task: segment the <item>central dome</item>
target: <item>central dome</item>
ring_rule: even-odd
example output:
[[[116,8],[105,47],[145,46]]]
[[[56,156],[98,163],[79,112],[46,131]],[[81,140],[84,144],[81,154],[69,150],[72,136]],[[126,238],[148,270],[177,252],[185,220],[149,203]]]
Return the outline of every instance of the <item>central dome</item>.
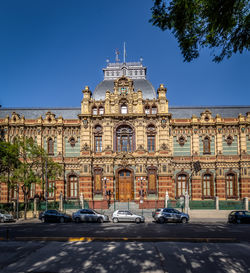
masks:
[[[146,67],[143,67],[141,62],[120,63],[116,63],[108,63],[107,67],[103,69],[104,75],[104,80],[97,85],[93,93],[93,98],[96,100],[104,100],[106,91],[108,90],[112,92],[114,88],[114,81],[120,77],[124,76],[133,80],[134,89],[136,92],[139,88],[142,92],[144,99],[152,99],[156,98],[156,93],[154,88],[150,82],[146,78]]]

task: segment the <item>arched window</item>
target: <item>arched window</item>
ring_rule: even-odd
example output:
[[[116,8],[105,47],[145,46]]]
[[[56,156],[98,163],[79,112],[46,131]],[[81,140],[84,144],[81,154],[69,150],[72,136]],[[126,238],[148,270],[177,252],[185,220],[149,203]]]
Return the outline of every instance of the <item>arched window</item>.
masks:
[[[100,106],[99,109],[99,115],[103,115],[104,113],[104,107]]]
[[[177,189],[176,193],[177,197],[180,197],[181,195],[185,195],[185,193],[187,189],[187,175],[183,174],[181,174],[177,176]]]
[[[213,182],[212,175],[210,174],[204,174],[203,179],[203,199],[210,198],[212,198],[214,194],[213,189]]]
[[[210,150],[210,138],[209,137],[205,137],[203,141],[203,154],[210,154],[211,153]]]
[[[133,140],[133,131],[131,127],[127,125],[121,125],[123,126],[119,126],[116,131],[116,145],[117,149],[115,149],[119,152],[132,152],[133,150],[134,145]]]
[[[47,151],[49,155],[54,155],[54,142],[52,138],[49,138],[47,141]]]
[[[121,107],[121,114],[127,114],[128,111],[127,106],[126,104],[122,104]]]
[[[226,197],[228,198],[232,198],[236,197],[237,194],[235,193],[237,192],[236,187],[237,187],[236,182],[236,175],[234,173],[230,173],[226,175]]]
[[[150,114],[150,106],[146,105],[148,106],[145,106],[145,114]]]
[[[157,114],[157,108],[154,104],[151,109],[151,113],[153,114]]]
[[[93,115],[97,115],[97,107],[93,107],[92,109],[92,113]]]
[[[71,198],[77,198],[78,196],[78,179],[76,175],[70,175],[68,181],[68,196]]]

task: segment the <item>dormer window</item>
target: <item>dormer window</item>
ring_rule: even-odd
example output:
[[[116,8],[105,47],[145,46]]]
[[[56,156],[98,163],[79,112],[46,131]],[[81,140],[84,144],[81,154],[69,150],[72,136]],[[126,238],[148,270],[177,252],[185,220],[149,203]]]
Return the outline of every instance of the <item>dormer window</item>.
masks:
[[[127,114],[128,110],[127,109],[127,105],[125,104],[124,103],[121,107],[121,114]]]
[[[151,107],[147,106],[145,108],[145,114],[150,114],[150,108]]]
[[[97,108],[95,107],[93,107],[92,110],[93,115],[97,115]]]
[[[152,114],[157,114],[157,107],[156,106],[152,106]]]
[[[101,107],[99,107],[99,115],[103,115],[104,113],[104,109],[101,105]]]

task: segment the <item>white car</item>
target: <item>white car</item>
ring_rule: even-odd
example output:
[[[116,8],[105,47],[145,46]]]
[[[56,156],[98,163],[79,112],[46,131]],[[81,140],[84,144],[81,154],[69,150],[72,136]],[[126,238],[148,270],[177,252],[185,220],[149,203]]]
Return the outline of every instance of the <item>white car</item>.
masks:
[[[8,212],[4,210],[0,210],[0,222],[13,222],[15,221],[12,215],[8,213]]]
[[[116,210],[113,214],[112,219],[114,223],[123,222],[133,222],[140,223],[145,221],[145,218],[143,216],[134,214],[131,211],[127,210]]]

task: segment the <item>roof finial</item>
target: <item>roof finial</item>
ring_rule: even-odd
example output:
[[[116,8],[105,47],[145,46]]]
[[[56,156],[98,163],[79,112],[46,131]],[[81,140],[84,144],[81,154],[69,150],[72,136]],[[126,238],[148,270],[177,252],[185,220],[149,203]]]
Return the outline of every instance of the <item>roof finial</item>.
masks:
[[[123,62],[126,63],[126,45],[124,41],[124,50],[123,54],[124,52],[123,56],[124,54],[123,58]]]
[[[120,54],[117,48],[115,51],[116,59],[115,57],[116,62],[119,62],[119,54]]]

